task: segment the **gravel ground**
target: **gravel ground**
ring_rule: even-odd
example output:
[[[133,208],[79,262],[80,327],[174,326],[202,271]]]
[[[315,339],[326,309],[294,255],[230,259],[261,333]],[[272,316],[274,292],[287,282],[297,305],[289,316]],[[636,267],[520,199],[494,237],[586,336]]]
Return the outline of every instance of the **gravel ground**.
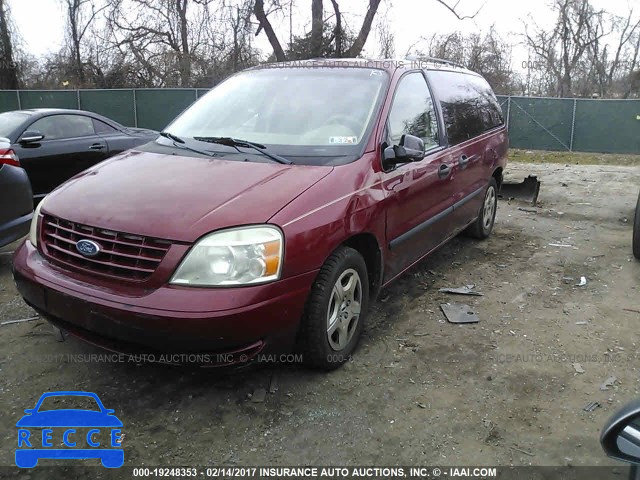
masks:
[[[484,242],[458,237],[382,292],[371,313],[362,341],[352,361],[333,373],[310,372],[294,364],[265,366],[231,374],[213,370],[145,364],[69,360],[103,352],[72,338],[60,343],[44,320],[0,326],[0,419],[4,428],[0,438],[0,465],[12,465],[17,433],[15,423],[45,390],[81,390],[96,392],[124,423],[125,465],[417,465],[615,465],[603,453],[597,439],[604,421],[624,403],[639,396],[637,337],[640,266],[631,255],[631,232],[640,174],[634,167],[511,163],[508,176],[518,180],[533,172],[543,181],[539,204],[535,209],[516,202],[500,202],[494,235]],[[9,253],[15,244],[0,252],[0,321],[33,317],[34,313],[17,294],[11,277]],[[466,302],[478,313],[480,323],[464,325],[447,324],[438,305],[450,301]],[[469,297],[439,293],[438,288],[473,284],[485,296]],[[601,405],[590,413],[582,409],[591,401]],[[588,284],[575,287],[583,275]],[[613,375],[612,385],[601,387]]]

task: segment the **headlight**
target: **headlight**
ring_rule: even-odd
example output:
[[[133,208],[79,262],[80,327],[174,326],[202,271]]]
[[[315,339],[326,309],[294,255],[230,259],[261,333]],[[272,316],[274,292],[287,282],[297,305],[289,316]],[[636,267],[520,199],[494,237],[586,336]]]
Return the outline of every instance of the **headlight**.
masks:
[[[204,237],[193,246],[174,274],[170,282],[174,284],[201,286],[219,286],[257,284],[278,279],[281,271],[283,248],[283,236],[278,228],[271,226],[253,226],[226,230],[212,233]]]
[[[41,209],[44,203],[44,199],[42,199],[36,208],[32,218],[29,235],[29,239],[33,246],[37,248],[38,240],[38,231],[37,229],[38,225],[38,221],[40,214]]]

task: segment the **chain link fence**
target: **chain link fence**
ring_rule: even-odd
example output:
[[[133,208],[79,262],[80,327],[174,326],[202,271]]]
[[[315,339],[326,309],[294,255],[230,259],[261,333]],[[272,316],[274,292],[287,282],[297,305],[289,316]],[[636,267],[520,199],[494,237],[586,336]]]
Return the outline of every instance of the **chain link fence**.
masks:
[[[509,130],[511,147],[520,149],[633,154],[640,154],[640,100],[541,98],[536,97],[498,96]]]
[[[604,100],[498,96],[509,129],[511,147],[523,149],[613,153],[626,154],[640,154],[640,100]],[[161,130],[174,118],[193,102],[206,93],[207,89],[114,89],[110,90],[45,90],[0,91],[0,111],[48,107],[90,110],[113,119],[125,125]]]

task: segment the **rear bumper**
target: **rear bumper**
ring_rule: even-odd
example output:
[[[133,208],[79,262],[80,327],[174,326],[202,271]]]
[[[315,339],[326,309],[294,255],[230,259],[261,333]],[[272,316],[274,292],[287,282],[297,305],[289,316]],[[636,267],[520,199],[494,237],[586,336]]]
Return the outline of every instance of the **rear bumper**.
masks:
[[[19,292],[28,303],[55,324],[86,341],[115,352],[144,354],[174,353],[170,358],[180,358],[174,354],[197,353],[222,354],[230,360],[217,363],[233,363],[249,360],[261,352],[278,353],[288,351],[292,346],[309,290],[315,277],[316,271],[244,291],[250,298],[263,298],[256,303],[244,304],[243,288],[225,289],[213,289],[164,286],[142,297],[119,296],[97,286],[81,285],[62,270],[49,264],[29,242],[25,242],[16,252],[13,263],[15,281]],[[217,303],[226,307],[221,310],[200,308]],[[229,295],[239,305],[235,308],[227,308],[230,303]]]
[[[8,222],[0,226],[0,247],[7,245],[25,236],[29,233],[30,225],[33,213],[29,213]]]

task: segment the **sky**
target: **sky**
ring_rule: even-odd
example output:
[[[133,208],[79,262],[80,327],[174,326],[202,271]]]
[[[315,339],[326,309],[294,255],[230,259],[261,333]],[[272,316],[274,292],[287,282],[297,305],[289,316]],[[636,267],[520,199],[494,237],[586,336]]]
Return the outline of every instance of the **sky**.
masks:
[[[395,37],[396,55],[399,59],[422,37],[429,37],[435,33],[449,33],[454,31],[484,33],[493,25],[501,37],[509,43],[514,44],[513,57],[515,68],[528,58],[526,50],[521,44],[521,35],[524,31],[524,22],[531,23],[530,16],[538,25],[548,27],[553,24],[554,15],[549,6],[549,0],[459,0],[458,10],[461,14],[470,15],[482,7],[474,19],[459,20],[445,8],[433,0],[383,0],[379,14],[388,9],[387,15],[389,26]],[[13,20],[22,40],[24,50],[36,57],[59,50],[63,42],[64,16],[60,0],[9,0]],[[594,7],[622,16],[638,0],[591,0]],[[354,25],[358,25],[356,17],[363,15],[368,2],[364,0],[340,0],[341,10],[348,14]],[[309,0],[297,0],[298,8],[295,12],[294,33],[300,33],[309,22],[310,9]],[[289,26],[288,18],[273,19],[275,30],[280,33],[281,42],[285,43],[288,38]],[[376,37],[373,31],[365,47],[366,52],[376,54]],[[270,52],[270,47],[263,33],[256,40],[256,46],[266,52]],[[329,12],[331,4],[326,0],[325,10]]]

